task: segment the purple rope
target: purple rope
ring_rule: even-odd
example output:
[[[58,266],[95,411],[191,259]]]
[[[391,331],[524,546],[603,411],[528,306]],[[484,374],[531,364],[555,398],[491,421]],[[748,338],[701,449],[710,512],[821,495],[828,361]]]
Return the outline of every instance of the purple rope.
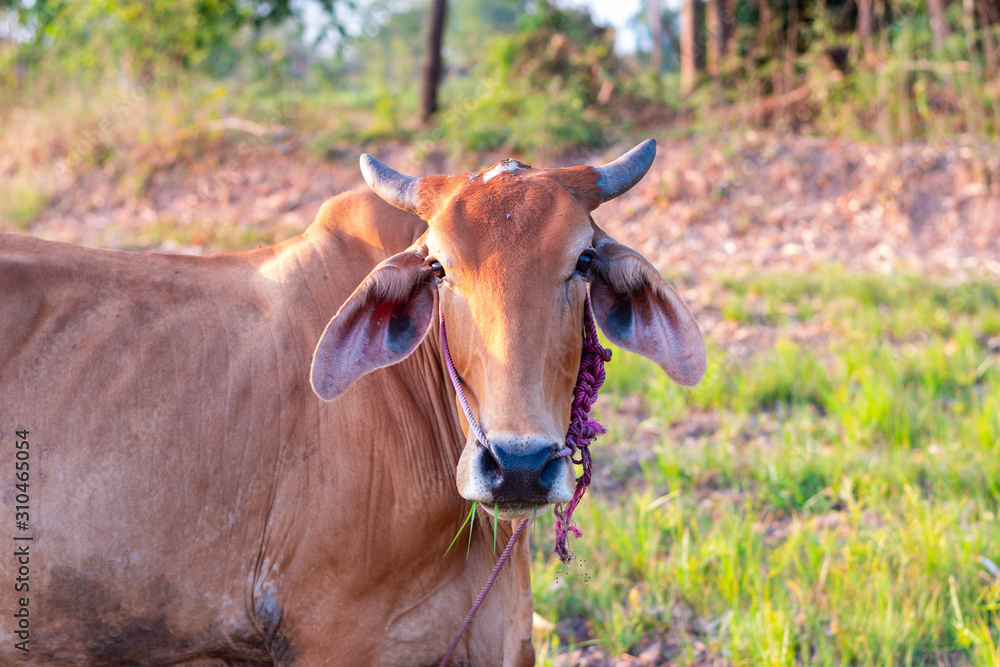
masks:
[[[440,329],[443,351],[448,371],[457,395],[471,429],[479,442],[485,446],[489,451],[495,455],[489,442],[474,417],[453,362],[448,345],[443,309],[440,310]]]
[[[439,663],[439,667],[445,667],[452,655],[461,637],[471,622],[473,617],[478,610],[495,581],[502,567],[509,557],[515,544],[529,521],[524,519],[519,521],[507,545],[488,578],[484,587],[474,603],[454,637],[444,656]],[[495,521],[500,519],[494,517]]]
[[[572,556],[567,544],[569,531],[576,537],[582,536],[582,531],[571,523],[573,513],[580,502],[591,481],[593,467],[589,446],[593,439],[607,432],[598,420],[589,418],[589,412],[605,379],[604,364],[611,359],[611,350],[602,347],[597,336],[595,323],[589,297],[585,300],[584,333],[580,369],[574,390],[570,424],[566,437],[567,448],[557,455],[564,456],[580,453],[580,459],[570,459],[583,467],[583,475],[576,479],[576,486],[573,497],[564,508],[557,506],[554,510],[556,517],[555,553],[563,563],[568,563]]]

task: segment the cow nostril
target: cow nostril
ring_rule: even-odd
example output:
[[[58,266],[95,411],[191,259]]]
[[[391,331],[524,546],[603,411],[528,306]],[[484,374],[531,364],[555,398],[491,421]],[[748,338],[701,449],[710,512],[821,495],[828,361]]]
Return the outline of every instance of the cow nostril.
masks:
[[[553,490],[559,486],[563,477],[567,472],[563,458],[553,458],[556,446],[543,443],[529,449],[523,442],[507,442],[500,440],[491,443],[489,448],[482,446],[483,451],[477,453],[476,472],[479,479],[490,495],[490,500],[502,503],[547,503]]]
[[[552,458],[544,465],[540,474],[539,481],[540,486],[546,489],[550,489],[555,485],[562,470],[563,462],[563,458]]]
[[[484,477],[489,481],[492,486],[495,486],[501,482],[502,478],[502,470],[497,460],[490,449],[486,447],[482,447],[483,451],[480,464],[481,471]]]

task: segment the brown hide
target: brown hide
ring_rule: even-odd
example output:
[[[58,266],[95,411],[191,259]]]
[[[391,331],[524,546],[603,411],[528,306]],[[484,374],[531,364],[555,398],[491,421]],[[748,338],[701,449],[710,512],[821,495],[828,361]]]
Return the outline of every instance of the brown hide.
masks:
[[[26,428],[30,445],[30,591],[20,594],[30,599],[30,664],[160,664],[206,660],[232,664],[381,665],[436,664],[495,561],[491,538],[475,531],[468,557],[464,548],[444,553],[470,506],[456,492],[455,468],[465,442],[434,336],[429,336],[407,360],[362,377],[338,399],[324,404],[308,389],[312,350],[330,318],[376,263],[414,243],[426,225],[366,192],[349,192],[328,202],[305,233],[277,246],[224,255],[189,257],[88,249],[16,235],[0,235],[0,465],[5,526],[13,526],[15,431]],[[523,541],[460,645],[452,664],[527,665],[533,662],[527,541]],[[3,612],[0,618],[0,664],[22,659],[12,645],[15,565],[9,554],[0,560]]]

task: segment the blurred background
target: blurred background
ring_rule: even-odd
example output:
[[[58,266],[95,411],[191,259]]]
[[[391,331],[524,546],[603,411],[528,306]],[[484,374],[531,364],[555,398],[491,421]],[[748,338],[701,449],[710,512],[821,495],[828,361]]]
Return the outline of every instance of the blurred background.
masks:
[[[363,151],[410,175],[480,170],[507,156],[538,166],[605,163],[649,136],[658,139],[658,160],[639,186],[595,212],[599,225],[652,260],[691,305],[709,344],[709,374],[699,387],[683,391],[642,360],[616,349],[597,410],[610,432],[595,444],[596,484],[575,516],[585,536],[571,542],[578,559],[564,567],[552,556],[551,516],[534,526],[534,577],[539,665],[999,665],[1000,628],[1000,0],[75,0],[0,0],[0,229],[96,246],[201,254],[254,247],[301,233],[328,197],[363,184],[356,161]]]

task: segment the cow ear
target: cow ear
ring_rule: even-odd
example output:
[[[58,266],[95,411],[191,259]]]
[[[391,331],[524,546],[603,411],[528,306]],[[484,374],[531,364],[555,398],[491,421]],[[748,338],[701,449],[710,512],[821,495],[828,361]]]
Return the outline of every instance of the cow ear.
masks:
[[[409,356],[424,338],[433,319],[435,284],[433,276],[424,263],[425,257],[422,252],[410,250],[389,258],[378,265],[347,300],[326,327],[314,353],[311,372],[311,384],[314,391],[321,399],[329,401],[343,393],[359,377],[378,368],[396,363]]]
[[[658,363],[672,380],[684,386],[698,385],[704,375],[707,363],[703,338],[693,316],[680,297],[649,262],[635,251],[605,237],[594,244],[599,257],[592,270],[591,298],[596,321],[610,341],[622,348],[638,353]]]

